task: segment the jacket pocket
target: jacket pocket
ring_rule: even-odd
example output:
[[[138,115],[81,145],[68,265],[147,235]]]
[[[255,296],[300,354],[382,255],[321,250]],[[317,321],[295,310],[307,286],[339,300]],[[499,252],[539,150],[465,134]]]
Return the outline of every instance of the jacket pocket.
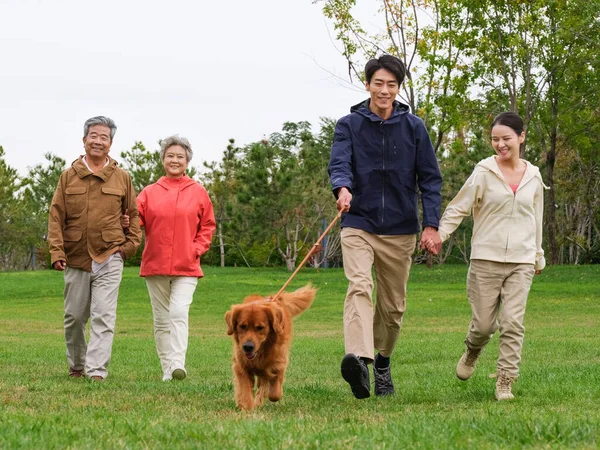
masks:
[[[83,186],[78,187],[66,187],[65,192],[65,202],[66,216],[69,218],[77,218],[81,216],[85,209],[87,204],[87,187]]]
[[[389,211],[392,215],[400,217],[406,220],[418,220],[418,195],[415,189],[414,178],[414,172],[410,170],[396,170],[390,172],[388,188],[390,195],[388,202],[389,206]]]
[[[115,244],[119,245],[125,242],[125,236],[123,230],[119,228],[113,228],[107,229],[101,231],[102,238],[105,243],[111,244]]]
[[[122,200],[124,196],[124,191],[120,189],[106,187],[102,187],[102,204],[105,212],[111,214],[116,214],[122,211]]]
[[[68,228],[64,230],[64,238],[63,236],[64,241],[69,242],[78,242],[82,237],[82,231],[78,229]]]
[[[381,212],[381,201],[380,197],[382,182],[381,171],[376,169],[368,168],[361,168],[356,171],[355,178],[355,187],[353,192],[353,196],[350,207],[350,212],[358,215],[372,218],[376,222]]]
[[[82,244],[78,243],[80,242],[83,234],[80,229],[72,228],[66,228],[63,233],[64,247],[65,254],[67,255],[67,258],[81,252]],[[85,249],[85,243],[83,247]]]

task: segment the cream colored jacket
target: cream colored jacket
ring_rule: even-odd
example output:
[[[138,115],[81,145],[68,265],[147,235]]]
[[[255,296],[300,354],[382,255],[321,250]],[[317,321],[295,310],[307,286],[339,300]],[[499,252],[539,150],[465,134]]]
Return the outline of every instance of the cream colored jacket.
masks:
[[[544,185],[538,168],[525,160],[527,168],[515,194],[504,178],[497,164],[495,155],[479,162],[470,176],[453,200],[449,203],[444,212],[439,227],[440,236],[443,242],[455,231],[465,217],[473,213],[474,223],[471,244],[471,258],[498,262],[534,264],[535,270],[542,270],[545,266],[544,252],[542,248],[543,195]]]

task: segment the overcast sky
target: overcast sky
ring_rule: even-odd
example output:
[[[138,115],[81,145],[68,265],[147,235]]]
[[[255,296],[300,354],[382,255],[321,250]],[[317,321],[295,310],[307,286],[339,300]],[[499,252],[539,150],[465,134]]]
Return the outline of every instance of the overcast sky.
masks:
[[[225,0],[219,1],[155,0],[0,0],[0,145],[4,146],[6,162],[24,175],[29,167],[44,161],[44,153],[51,152],[71,162],[83,152],[82,129],[85,119],[98,115],[110,116],[119,126],[110,153],[114,158],[140,140],[150,149],[158,149],[157,140],[175,133],[188,138],[195,152],[192,165],[201,166],[202,161],[219,161],[230,137],[241,146],[280,130],[283,122],[306,120],[317,126],[321,116],[338,118],[348,112],[349,106],[367,97],[367,93],[347,85],[347,67],[331,25],[323,17],[320,4],[312,4],[312,0]],[[376,21],[374,0],[362,0],[358,13],[369,21]]]

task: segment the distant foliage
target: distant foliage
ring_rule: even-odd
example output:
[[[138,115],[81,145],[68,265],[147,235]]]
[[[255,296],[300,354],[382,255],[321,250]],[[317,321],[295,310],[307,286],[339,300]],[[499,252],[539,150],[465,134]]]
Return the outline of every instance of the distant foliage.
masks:
[[[521,149],[522,156],[540,167],[546,184],[544,244],[548,262],[566,264],[600,263],[600,38],[600,2],[587,0],[380,0],[380,14],[384,26],[372,32],[352,14],[357,0],[314,0],[330,23],[349,65],[350,83],[363,83],[363,66],[368,59],[386,52],[403,59],[409,69],[400,97],[425,122],[444,176],[443,197],[444,207],[462,185],[478,161],[493,153],[489,141],[489,126],[495,114],[507,110],[518,112],[525,120],[526,140]],[[231,138],[220,160],[205,164],[201,172],[190,166],[188,174],[204,183],[214,203],[217,228],[213,244],[202,263],[226,266],[285,266],[291,271],[304,256],[336,213],[327,172],[335,119],[322,119],[317,131],[307,122],[284,122],[282,129],[259,141],[239,146]],[[46,208],[65,162],[51,154],[22,178],[4,162],[4,150],[0,147],[0,270],[8,270],[44,267]],[[121,153],[124,168],[130,172],[137,193],[164,174],[158,150],[149,150],[139,141],[130,150]],[[437,262],[465,262],[469,260],[472,222],[467,219],[447,244]],[[308,263],[315,267],[341,265],[339,226],[327,237],[325,249]],[[416,254],[415,262],[423,262],[423,255]],[[142,249],[131,262],[138,263]]]

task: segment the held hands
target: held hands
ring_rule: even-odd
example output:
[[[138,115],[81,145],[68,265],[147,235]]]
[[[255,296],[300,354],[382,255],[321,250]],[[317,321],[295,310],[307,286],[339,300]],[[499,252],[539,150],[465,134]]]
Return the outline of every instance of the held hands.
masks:
[[[442,241],[440,237],[439,232],[432,227],[425,227],[421,237],[420,243],[419,245],[421,249],[426,250],[430,253],[434,255],[438,255],[441,251],[442,247]]]
[[[338,190],[338,196],[337,200],[336,205],[338,211],[347,212],[349,211],[352,198],[352,195],[347,188],[343,187]]]

